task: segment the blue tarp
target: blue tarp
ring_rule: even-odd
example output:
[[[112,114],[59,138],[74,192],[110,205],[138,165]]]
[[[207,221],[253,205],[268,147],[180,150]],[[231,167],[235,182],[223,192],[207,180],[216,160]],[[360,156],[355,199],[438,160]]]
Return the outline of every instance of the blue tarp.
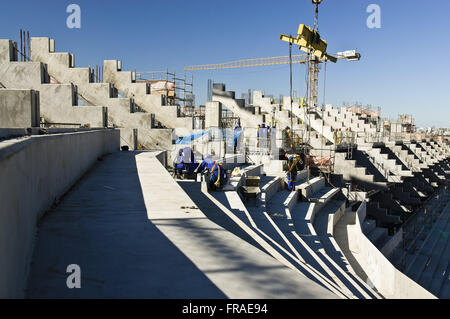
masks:
[[[210,131],[208,130],[209,131],[204,131],[196,133],[182,137],[178,137],[180,138],[176,141],[176,144],[190,144],[190,142],[195,140],[199,138],[205,136],[203,135],[209,134]]]

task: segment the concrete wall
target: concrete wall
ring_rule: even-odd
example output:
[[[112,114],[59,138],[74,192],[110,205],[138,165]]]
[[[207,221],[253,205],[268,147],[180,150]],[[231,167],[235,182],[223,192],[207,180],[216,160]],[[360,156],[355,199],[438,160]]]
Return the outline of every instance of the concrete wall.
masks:
[[[216,128],[221,127],[222,111],[222,104],[219,102],[206,102],[205,109],[205,128],[212,128],[210,127]]]
[[[0,89],[0,128],[17,128],[40,127],[40,122],[39,97],[39,92],[32,90],[16,90]]]
[[[71,84],[50,84],[48,73],[46,70],[47,66],[43,63],[37,62],[23,62],[11,61],[13,58],[9,52],[13,46],[12,41],[0,39],[0,54],[6,55],[0,59],[0,78],[3,86],[9,89],[31,89],[39,91],[40,99],[40,111],[41,115],[47,122],[54,123],[74,123],[82,125],[88,125],[91,127],[102,127],[106,126],[107,112],[106,108],[101,106],[77,106],[77,89],[75,85]]]
[[[135,82],[136,76],[135,72],[127,71],[122,71],[122,65],[121,61],[115,60],[104,60],[104,82],[108,82],[114,84],[115,87],[128,97],[132,97],[137,105],[142,109],[149,113],[154,113],[156,120],[160,122],[167,128],[174,128],[178,135],[187,135],[192,133],[194,121],[192,117],[179,117],[178,107],[174,105],[166,105],[165,97],[162,95],[151,94],[147,83],[143,83]]]
[[[160,129],[154,132],[150,132],[154,125],[154,115],[149,113],[139,112],[136,107],[133,100],[129,98],[119,98],[115,92],[111,83],[93,83],[93,70],[89,68],[75,68],[74,60],[74,56],[65,52],[54,52],[55,42],[53,39],[45,38],[31,38],[31,60],[46,63],[48,74],[52,76],[58,83],[74,83],[77,87],[77,91],[82,100],[88,105],[92,106],[97,105],[102,105],[108,107],[108,127],[120,127],[125,139],[132,149],[133,143],[131,131],[135,128],[141,133],[138,136],[138,141],[141,146],[147,149],[170,149],[171,143],[171,129],[168,133]],[[141,82],[138,87],[143,87]]]
[[[355,225],[349,227],[348,240],[349,248],[352,253],[370,280],[379,292],[386,298],[416,299],[435,298],[434,296],[394,267],[386,258],[370,241],[363,233],[361,227],[366,208],[364,201],[355,215]]]
[[[46,210],[60,197],[67,192],[70,188],[97,160],[99,156],[119,150],[119,130],[98,130],[75,133],[37,136],[0,142],[0,293],[0,298],[23,298],[29,264],[32,254],[37,222]]]

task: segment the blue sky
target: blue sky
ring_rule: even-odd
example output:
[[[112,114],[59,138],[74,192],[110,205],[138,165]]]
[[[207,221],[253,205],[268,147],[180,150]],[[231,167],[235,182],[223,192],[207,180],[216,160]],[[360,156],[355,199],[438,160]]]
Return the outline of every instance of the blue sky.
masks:
[[[48,36],[56,39],[56,51],[68,51],[75,54],[76,67],[101,65],[104,59],[121,59],[125,70],[149,71],[167,69],[182,74],[184,65],[216,63],[231,61],[236,59],[288,55],[288,45],[279,40],[280,33],[295,34],[300,23],[313,25],[313,7],[310,0],[283,1],[231,0],[226,1],[204,0],[131,0],[123,1],[87,0],[61,0],[45,1],[23,0],[4,3],[0,12],[0,38],[18,39],[18,29],[29,30],[32,36]],[[399,0],[324,0],[320,8],[319,19],[321,36],[328,41],[328,53],[357,48],[362,55],[361,62],[340,61],[336,64],[328,64],[325,102],[340,106],[343,101],[355,101],[381,107],[383,116],[394,118],[400,113],[413,114],[419,126],[450,126],[450,18],[450,0],[425,1]],[[289,66],[282,66],[194,72],[194,92],[197,96],[197,103],[204,103],[206,98],[207,79],[226,83],[229,90],[234,90],[239,94],[250,89],[260,89],[275,96],[289,94]],[[66,28],[66,8],[71,2],[81,6],[81,29]],[[367,7],[371,2],[381,6],[381,29],[370,29],[366,27]],[[303,96],[305,88],[305,66],[294,65],[294,89]],[[323,77],[320,78],[319,103],[323,100]]]

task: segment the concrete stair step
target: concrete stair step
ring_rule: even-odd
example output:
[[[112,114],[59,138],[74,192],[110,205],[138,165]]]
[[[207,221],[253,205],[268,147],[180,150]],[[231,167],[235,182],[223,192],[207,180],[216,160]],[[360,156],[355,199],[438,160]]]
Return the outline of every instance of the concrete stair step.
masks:
[[[324,187],[325,187],[325,179],[322,177],[316,177],[309,180],[310,181],[305,181],[296,186],[296,190],[299,191],[303,198],[309,198],[310,196]]]
[[[430,258],[428,262],[425,267],[425,269],[420,276],[419,280],[419,284],[425,288],[429,289],[434,275],[441,261],[441,260],[445,260],[445,256],[443,256],[448,246],[448,242],[449,242],[447,238],[443,236],[439,236],[435,245],[431,253]],[[445,233],[447,234],[450,229],[449,224],[446,228]]]
[[[368,293],[363,290],[351,277],[338,265],[339,259],[342,264],[343,253],[338,257],[334,254],[339,254],[339,250],[336,251],[334,245],[327,243],[324,245],[322,241],[328,242],[329,235],[319,236],[316,232],[312,220],[308,216],[316,203],[299,202],[294,208],[292,215],[295,231],[301,242],[311,250],[310,253],[316,263],[320,265],[322,270],[342,288],[350,292],[357,297],[362,298],[366,298],[370,297]],[[328,219],[327,215],[339,209],[344,202],[330,201],[320,209],[319,214],[323,211],[325,215],[321,221],[318,221],[322,228],[326,228]],[[334,250],[331,256],[327,255]]]
[[[328,187],[324,187],[318,191],[313,194],[308,198],[310,202],[320,203],[324,204],[328,201],[335,195],[339,192],[339,188]]]
[[[439,239],[441,234],[447,227],[448,222],[448,218],[450,211],[450,206],[447,206],[447,208],[441,215],[436,224],[435,224],[425,240],[416,253],[413,261],[409,265],[406,269],[405,274],[409,276],[412,280],[418,281],[430,258],[430,256]]]
[[[379,250],[388,239],[388,231],[386,228],[376,227],[366,236]]]
[[[370,219],[365,219],[362,225],[362,230],[365,235],[369,234],[372,231],[376,228],[376,220]]]

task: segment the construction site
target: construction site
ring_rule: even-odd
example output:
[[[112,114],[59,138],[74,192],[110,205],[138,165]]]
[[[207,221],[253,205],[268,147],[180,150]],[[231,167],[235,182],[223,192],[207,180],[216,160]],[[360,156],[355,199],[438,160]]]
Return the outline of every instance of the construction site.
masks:
[[[399,114],[397,119],[387,118],[382,106],[349,103],[340,106],[319,102],[326,89],[320,79],[332,65],[358,64],[368,53],[353,49],[329,53],[328,45],[336,40],[319,32],[319,16],[328,1],[304,0],[309,19],[296,21],[298,28],[279,35],[279,46],[289,55],[221,61],[213,64],[186,65],[182,71],[169,66],[163,71],[127,70],[127,55],[118,60],[103,60],[103,66],[77,66],[77,52],[59,52],[58,38],[19,29],[17,38],[3,38],[0,30],[0,298],[154,298],[185,299],[208,298],[253,299],[450,299],[450,135],[434,134],[417,130],[415,114]],[[198,98],[194,78],[206,70],[251,70],[273,66],[284,66],[290,70],[283,83],[288,95],[211,80],[200,84],[208,88],[205,100]],[[307,85],[302,93],[294,88],[298,77]],[[81,271],[80,278],[71,277],[73,269]]]

